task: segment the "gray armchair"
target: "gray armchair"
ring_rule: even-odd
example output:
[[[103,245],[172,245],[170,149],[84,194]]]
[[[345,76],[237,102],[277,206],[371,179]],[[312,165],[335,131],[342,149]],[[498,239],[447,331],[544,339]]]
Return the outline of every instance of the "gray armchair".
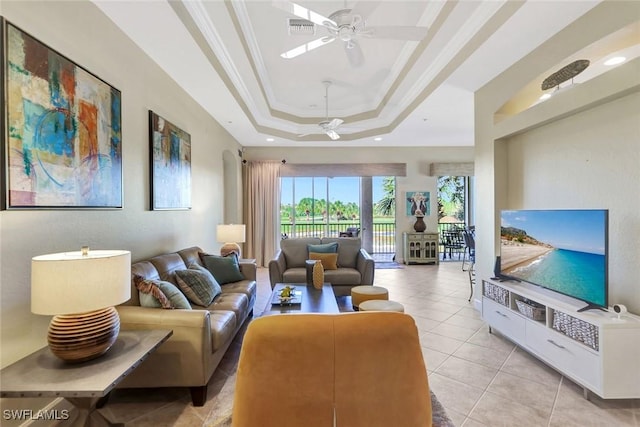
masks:
[[[280,241],[280,249],[269,263],[269,273],[272,290],[276,283],[306,283],[306,270],[305,261],[309,258],[307,245],[314,245],[338,242],[338,270],[325,270],[325,281],[332,284],[334,291],[337,295],[349,295],[351,287],[362,285],[373,285],[375,266],[373,258],[361,247],[361,238],[291,238]]]

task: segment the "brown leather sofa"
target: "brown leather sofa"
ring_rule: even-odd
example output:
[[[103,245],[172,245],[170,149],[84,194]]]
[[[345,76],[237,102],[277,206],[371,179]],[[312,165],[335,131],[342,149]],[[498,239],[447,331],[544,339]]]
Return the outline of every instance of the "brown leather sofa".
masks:
[[[269,273],[272,290],[276,283],[306,283],[306,261],[308,257],[308,245],[317,245],[338,242],[338,269],[324,271],[325,282],[332,283],[335,295],[349,295],[352,287],[362,285],[372,285],[374,280],[375,266],[373,258],[362,248],[360,238],[295,238],[285,239],[280,242],[280,249],[269,263]]]
[[[245,321],[252,316],[256,295],[256,263],[241,263],[240,267],[245,279],[241,281],[222,285],[222,291],[207,308],[192,305],[193,310],[150,308],[140,306],[138,291],[132,281],[131,300],[117,307],[120,317],[121,329],[173,329],[173,335],[153,353],[136,369],[119,384],[121,388],[171,387],[190,387],[193,406],[202,406],[206,399],[208,382],[236,334]],[[177,252],[160,255],[147,260],[137,262],[132,265],[132,278],[135,273],[148,279],[164,280],[176,284],[174,271],[185,269],[192,263],[202,264],[199,255],[202,250],[198,247],[191,247]]]
[[[336,426],[363,427],[426,427],[432,425],[432,409],[427,374],[415,322],[409,315],[393,312],[360,312],[337,314],[294,314],[262,317],[252,321],[245,333],[238,366],[232,420],[233,427],[315,427]]]

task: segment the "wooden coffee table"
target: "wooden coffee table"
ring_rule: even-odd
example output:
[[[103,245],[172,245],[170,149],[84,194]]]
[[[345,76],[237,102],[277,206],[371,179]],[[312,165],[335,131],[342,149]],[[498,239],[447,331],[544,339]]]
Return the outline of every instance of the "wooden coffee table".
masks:
[[[334,292],[330,283],[324,283],[321,290],[316,289],[312,286],[301,283],[277,283],[274,288],[269,300],[266,308],[262,315],[267,315],[289,313],[339,313],[339,310]],[[283,305],[272,304],[273,298],[283,287],[288,286],[294,286],[297,290],[302,292],[301,304]]]

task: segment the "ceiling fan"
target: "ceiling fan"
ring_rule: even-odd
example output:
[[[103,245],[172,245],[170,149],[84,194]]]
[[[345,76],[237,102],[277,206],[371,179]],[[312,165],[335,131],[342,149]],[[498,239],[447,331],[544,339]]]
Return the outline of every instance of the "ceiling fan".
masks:
[[[309,25],[317,25],[324,28],[328,31],[328,35],[319,38],[282,53],[280,57],[291,59],[328,44],[338,39],[344,42],[344,46],[347,57],[352,66],[360,66],[364,61],[362,51],[358,43],[357,39],[361,37],[413,41],[420,41],[427,35],[428,27],[406,26],[377,26],[367,27],[365,18],[378,7],[379,2],[364,1],[357,3],[352,9],[345,8],[332,13],[327,17],[293,2],[279,1],[273,1],[273,6],[288,12],[307,21]],[[298,28],[304,27],[298,21]]]
[[[333,140],[337,140],[341,137],[337,132],[337,128],[344,122],[342,119],[336,118],[329,120],[328,107],[328,90],[332,83],[331,81],[324,81],[322,82],[325,86],[325,93],[326,119],[318,124],[322,131]],[[310,134],[303,134],[297,136],[302,137]]]

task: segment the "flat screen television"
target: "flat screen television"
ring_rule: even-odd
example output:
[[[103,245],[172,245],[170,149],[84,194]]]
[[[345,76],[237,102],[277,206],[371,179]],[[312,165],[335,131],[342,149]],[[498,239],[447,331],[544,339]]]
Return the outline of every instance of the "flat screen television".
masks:
[[[588,304],[581,311],[594,308],[608,308],[608,210],[503,210],[501,216],[500,277],[531,283],[583,301]]]

